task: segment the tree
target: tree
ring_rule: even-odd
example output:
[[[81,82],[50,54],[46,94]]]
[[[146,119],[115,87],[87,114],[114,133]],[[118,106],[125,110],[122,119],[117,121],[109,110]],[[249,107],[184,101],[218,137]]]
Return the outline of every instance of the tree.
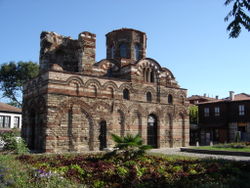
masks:
[[[227,29],[230,33],[229,34],[229,38],[237,38],[239,35],[241,31],[242,26],[248,31],[250,31],[250,19],[249,15],[246,14],[246,11],[250,11],[250,0],[226,0],[225,3],[226,6],[231,5],[229,4],[233,3],[233,5],[232,9],[227,15],[224,20],[227,22],[227,20],[228,22],[230,17],[233,17],[233,19],[228,26]]]
[[[0,88],[2,91],[2,97],[5,97],[11,100],[11,104],[15,106],[20,107],[22,103],[22,99],[23,85],[29,80],[37,76],[39,72],[39,65],[35,63],[30,61],[28,62],[23,62],[21,61],[17,63],[13,62],[6,63],[0,66]]]
[[[193,124],[198,124],[198,106],[194,105],[192,106],[190,106],[189,109],[190,123]]]

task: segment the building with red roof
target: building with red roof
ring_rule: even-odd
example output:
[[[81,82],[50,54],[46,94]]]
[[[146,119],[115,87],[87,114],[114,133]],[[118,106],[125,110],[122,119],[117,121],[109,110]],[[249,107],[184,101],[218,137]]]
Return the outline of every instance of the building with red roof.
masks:
[[[241,141],[250,141],[250,95],[245,93],[235,94],[231,90],[229,97],[222,99],[218,99],[205,102],[198,104],[199,110],[199,118],[200,134],[201,144],[209,144],[211,141],[215,143],[233,142],[236,141],[236,135],[238,134]]]

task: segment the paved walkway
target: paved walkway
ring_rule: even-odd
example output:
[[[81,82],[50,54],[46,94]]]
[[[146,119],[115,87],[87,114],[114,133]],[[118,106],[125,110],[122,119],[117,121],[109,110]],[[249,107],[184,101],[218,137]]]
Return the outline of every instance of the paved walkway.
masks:
[[[250,157],[240,156],[236,156],[220,155],[206,154],[202,154],[186,152],[182,152],[181,153],[180,148],[163,148],[159,149],[153,149],[148,152],[157,153],[159,153],[169,155],[174,155],[187,156],[191,157],[206,158],[223,159],[231,160],[242,161],[250,161]]]

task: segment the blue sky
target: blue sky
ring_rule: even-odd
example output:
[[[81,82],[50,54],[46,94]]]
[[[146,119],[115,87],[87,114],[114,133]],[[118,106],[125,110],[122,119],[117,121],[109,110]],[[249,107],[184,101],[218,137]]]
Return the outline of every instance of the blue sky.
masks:
[[[124,27],[137,29],[147,33],[147,56],[156,60],[163,66],[168,68],[172,71],[181,87],[188,89],[188,95],[198,94],[203,95],[205,92],[211,96],[219,95],[220,98],[228,96],[228,91],[232,90],[239,94],[241,92],[250,93],[249,75],[250,69],[250,55],[249,51],[250,33],[243,31],[238,39],[229,39],[226,30],[227,23],[224,23],[224,18],[231,7],[224,7],[224,0],[191,0],[187,1],[179,0],[128,0],[124,1],[118,0],[93,0],[89,1],[85,0],[0,0],[0,63],[12,61],[26,61],[31,60],[37,62],[39,61],[39,36],[42,31],[54,31],[60,34],[77,38],[78,34],[83,31],[89,31],[97,35],[96,61],[105,58],[106,51],[105,40],[105,34],[113,30]]]

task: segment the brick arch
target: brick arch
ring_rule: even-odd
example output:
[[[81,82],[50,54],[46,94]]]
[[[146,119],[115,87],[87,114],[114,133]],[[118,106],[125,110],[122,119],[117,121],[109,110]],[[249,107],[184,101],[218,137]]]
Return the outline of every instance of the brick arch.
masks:
[[[72,108],[74,104],[75,105],[79,105],[81,108],[82,109],[86,109],[86,110],[91,116],[93,113],[92,107],[83,101],[78,99],[73,99],[75,98],[68,100],[66,100],[64,101],[59,104],[57,108],[57,111],[54,124],[55,125],[59,126],[60,125],[60,121],[62,117],[63,114],[67,112],[68,112],[68,110]]]
[[[76,76],[73,76],[69,77],[66,81],[67,85],[68,85],[72,82],[74,81],[74,82],[78,83],[79,86],[84,86],[84,83],[82,79]]]
[[[167,97],[170,93],[173,97],[177,97],[175,91],[172,89],[170,89],[166,91],[166,92]]]
[[[123,92],[123,91],[125,88],[129,90],[129,92],[134,93],[135,91],[131,85],[127,83],[124,83],[119,87],[119,91],[122,92]]]
[[[178,97],[182,97],[186,98],[186,93],[183,91],[178,91],[176,95]]]
[[[118,87],[115,82],[111,81],[107,81],[109,82],[105,82],[102,87],[102,89],[108,89],[106,88],[111,87],[114,91],[118,91]]]
[[[165,114],[170,113],[174,113],[175,108],[173,107],[175,106],[164,106],[162,109],[163,113]]]
[[[182,107],[178,107],[177,110],[176,114],[177,113],[178,114],[182,114],[186,119],[186,115],[187,117],[189,113],[187,108]]]
[[[143,59],[139,61],[136,63],[137,73],[139,75],[143,75],[143,69],[146,68],[153,68],[153,70],[157,71],[158,74],[160,70],[161,71],[162,68],[161,67],[159,63],[153,59],[149,58],[144,58],[146,59]]]
[[[101,85],[99,81],[96,79],[91,79],[87,81],[84,85],[85,88],[87,88],[91,85],[94,85],[97,89],[101,89]]]
[[[98,102],[93,103],[93,105],[91,105],[94,112],[95,111],[96,112],[98,107],[102,107],[107,110],[107,113],[110,113],[111,111],[111,106],[107,103],[102,101],[98,101]]]
[[[43,96],[39,96],[39,97],[34,98],[36,99],[32,98],[34,99],[28,101],[23,104],[23,109],[31,109],[35,108],[35,110],[39,113],[45,112],[46,106],[46,102],[44,97]]]
[[[132,112],[137,111],[141,113],[142,115],[146,115],[147,113],[147,111],[139,104],[133,104],[128,107],[128,112]]]
[[[148,116],[150,114],[154,114],[155,115],[159,118],[163,118],[164,114],[163,110],[159,108],[154,108],[156,109],[149,110]]]
[[[44,150],[44,139],[45,135],[44,132],[45,124],[44,120],[46,109],[46,102],[43,96],[39,96],[39,97],[34,98],[31,100],[25,101],[24,105],[23,106],[23,116],[26,123],[23,126],[21,132],[22,132],[22,136],[25,140],[26,141],[29,148],[29,149],[34,150],[41,152]]]
[[[140,62],[140,66],[137,66],[137,72],[136,72],[138,76],[142,76],[144,81],[151,82],[156,82],[157,78],[158,78],[161,71],[161,67],[160,66],[157,62],[150,60],[151,61],[146,61],[144,60],[141,64]]]
[[[120,103],[115,103],[114,106],[114,110],[116,111],[120,109],[121,110],[127,115],[128,113],[128,109],[124,104]]]
[[[162,69],[163,73],[165,73],[166,77],[166,78],[171,79],[175,79],[174,75],[173,74],[170,70],[165,67],[163,68]]]
[[[144,95],[148,92],[151,92],[153,94],[151,95],[156,95],[156,91],[153,87],[149,86],[148,86],[144,88],[143,89],[142,91]]]
[[[85,136],[87,140],[84,141],[88,143],[83,145],[80,144],[80,146],[88,146],[86,147],[90,149],[88,150],[93,150],[94,148],[94,132],[95,126],[93,118],[93,112],[91,107],[83,101],[76,99],[72,99],[63,101],[57,108],[57,110],[55,120],[53,124],[55,126],[51,127],[51,132],[49,136],[54,140],[54,144],[56,144],[56,146],[61,139],[57,132],[56,132],[61,125],[62,121],[64,117],[67,117],[67,132],[64,132],[64,134],[67,134],[68,142],[65,146],[67,146],[69,151],[74,151],[75,147],[72,136],[74,129],[73,120],[73,116],[76,111],[73,111],[75,106],[78,109],[74,109],[81,114],[83,114],[86,119],[88,123],[87,128],[88,126],[88,131]],[[83,136],[81,134],[79,138]]]

